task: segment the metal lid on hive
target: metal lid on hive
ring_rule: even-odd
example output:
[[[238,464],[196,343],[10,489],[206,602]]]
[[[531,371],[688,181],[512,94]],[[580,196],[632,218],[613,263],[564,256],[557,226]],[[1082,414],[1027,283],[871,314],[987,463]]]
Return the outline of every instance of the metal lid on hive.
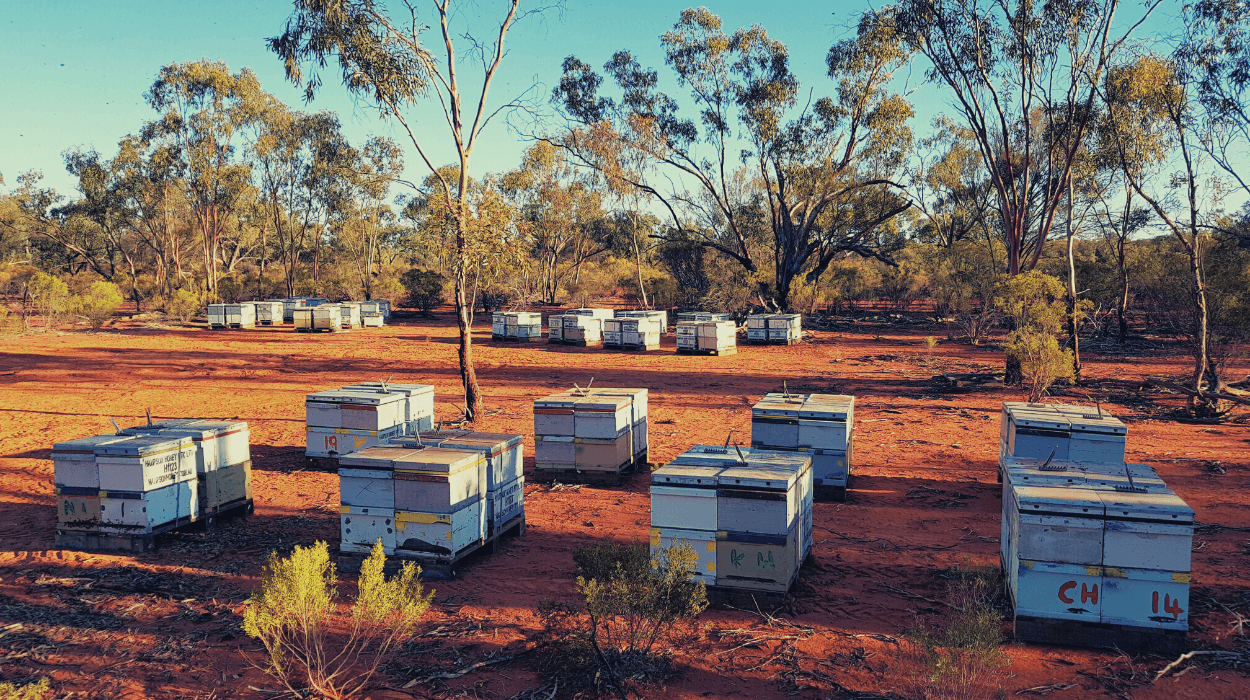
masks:
[[[417,451],[409,448],[392,445],[381,445],[370,447],[343,455],[339,459],[339,467],[350,467],[365,468],[377,470],[394,470],[397,461]]]
[[[95,454],[106,456],[144,456],[187,448],[192,445],[191,437],[172,435],[148,435],[132,437],[132,439],[114,442],[106,442],[95,446]]]
[[[1063,515],[1093,518],[1103,518],[1105,511],[1105,507],[1097,492],[1091,489],[1059,486],[1013,486],[1012,491],[1020,512],[1043,515]]]

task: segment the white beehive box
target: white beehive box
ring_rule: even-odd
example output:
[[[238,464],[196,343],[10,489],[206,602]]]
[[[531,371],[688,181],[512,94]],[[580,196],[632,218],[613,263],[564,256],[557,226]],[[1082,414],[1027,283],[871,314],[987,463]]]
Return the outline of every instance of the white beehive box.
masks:
[[[535,465],[541,469],[576,469],[590,471],[617,471],[648,453],[647,408],[649,392],[645,389],[596,388],[590,390],[570,389],[535,401]]]
[[[697,311],[699,312],[679,312],[677,315],[678,322],[708,322],[729,321],[733,319],[729,313],[707,312]]]
[[[383,314],[379,313],[369,313],[361,315],[361,326],[365,328],[379,328],[385,326],[385,319]]]
[[[226,326],[234,328],[253,328],[256,324],[256,309],[254,304],[249,302],[234,304],[225,304],[225,310]]]
[[[414,450],[388,445],[362,449],[339,458],[340,504],[344,506],[381,509],[393,511],[395,507],[394,472],[396,461],[409,455]]]
[[[575,315],[588,317],[603,320],[615,318],[615,313],[613,309],[595,308],[590,308],[583,307],[565,311],[565,315]]]
[[[206,312],[207,314],[207,322],[210,328],[223,328],[227,327],[226,312],[226,304],[208,304]]]
[[[162,488],[172,484],[196,480],[196,448],[190,437],[150,435],[135,437],[131,440],[103,443],[95,447],[96,461],[100,474],[100,490],[140,493]]]
[[[627,318],[618,320],[621,334],[620,345],[627,348],[648,350],[660,348],[662,331],[661,321],[657,318]],[[604,324],[613,322],[609,320]]]
[[[1003,415],[1004,421],[1002,455],[1007,456],[1045,459],[1051,456],[1055,459],[1069,460],[1070,423],[1066,417],[1044,404],[1009,405],[1004,402]]]
[[[552,315],[548,317],[548,343],[559,343],[563,342],[563,315]]]
[[[684,464],[670,463],[651,473],[651,526],[655,528],[704,531],[709,533],[713,542],[718,528],[717,509],[718,477],[725,467],[712,464]]]
[[[778,344],[789,344],[798,342],[802,338],[801,314],[773,314],[768,316],[766,323],[767,327],[767,336],[768,342]]]
[[[619,347],[622,343],[622,319],[605,319],[603,322],[603,342],[605,347]]]
[[[71,440],[54,444],[51,455],[54,471],[54,483],[57,488],[80,489],[85,493],[99,492],[100,488],[100,480],[99,469],[96,462],[96,448],[102,445],[130,440],[132,436],[109,434]]]
[[[199,505],[200,501],[197,480],[193,478],[145,492],[102,491],[100,498],[100,520],[99,531],[112,534],[149,534],[158,529],[175,524],[186,524],[197,520],[200,514]]]
[[[427,513],[414,513],[397,510],[395,515],[397,531],[396,549],[443,554],[454,554],[471,545],[481,542],[485,536],[484,500],[479,500],[471,505],[449,514]]]
[[[562,343],[584,346],[592,346],[602,343],[602,332],[603,320],[595,317],[570,313],[563,316],[562,321]]]
[[[737,331],[736,326],[732,321],[709,321],[697,323],[697,349],[702,350],[722,352],[736,348]]]
[[[575,438],[570,435],[535,435],[535,467],[541,469],[549,469],[570,470],[576,468],[576,447]]]
[[[667,334],[669,323],[668,321],[669,317],[667,311],[659,310],[619,310],[615,312],[615,319],[632,318],[647,318],[659,320],[661,335]]]
[[[503,314],[504,326],[504,339],[525,342],[531,342],[541,339],[542,333],[542,314],[537,312],[508,312]]]
[[[498,340],[503,339],[505,335],[506,321],[505,312],[500,311],[492,312],[492,338]]]
[[[401,421],[407,425],[406,435],[414,434],[418,431],[432,429],[434,422],[434,387],[430,385],[371,382],[363,382],[342,387],[343,391],[357,391],[400,394],[406,396]]]
[[[481,501],[486,491],[487,461],[480,452],[435,448],[426,448],[421,450],[413,450],[396,459],[394,467],[395,507],[398,511],[446,514],[456,512]]]
[[[342,307],[335,305],[318,305],[312,309],[312,329],[320,331],[340,331],[345,327],[342,318]]]
[[[675,342],[678,350],[688,350],[693,351],[699,349],[699,322],[693,321],[679,321],[676,327],[675,334]]]
[[[653,527],[649,529],[651,554],[653,558],[661,548],[668,549],[684,545],[689,546],[697,557],[694,567],[694,580],[701,582],[708,586],[716,585],[717,559],[717,532],[709,531]]]
[[[306,396],[306,424],[311,427],[342,428],[354,430],[377,431],[406,424],[410,410],[408,394],[398,391],[386,392],[363,389],[344,389],[316,392]]]
[[[768,341],[768,321],[771,315],[766,314],[748,316],[746,320],[747,335],[747,339],[752,342],[763,343]]]
[[[283,310],[283,318],[285,322],[294,322],[295,318],[295,310],[299,308],[306,308],[306,299],[302,297],[295,297],[282,300]]]
[[[405,433],[405,426],[401,424],[384,430],[372,431],[310,426],[306,427],[306,456],[328,458],[342,456],[353,452],[385,443]]]
[[[396,512],[392,509],[340,505],[341,535],[340,552],[369,553],[378,541],[382,542],[386,555],[395,555],[397,526],[395,520]]]
[[[342,328],[357,328],[361,327],[361,317],[359,304],[356,302],[345,302],[337,305],[340,310],[340,321]]]
[[[267,301],[255,302],[256,322],[261,325],[281,325],[284,321],[284,303],[279,300],[275,301]]]
[[[486,493],[486,518],[487,536],[492,535],[504,524],[516,517],[524,514],[524,477],[519,477]]]
[[[411,438],[401,439],[399,443],[411,446],[418,439],[423,445],[447,449],[468,451],[480,453],[487,462],[487,472],[485,490],[492,491],[512,483],[523,475],[523,436],[519,435],[490,433],[456,430],[445,431],[423,431],[417,439]]]

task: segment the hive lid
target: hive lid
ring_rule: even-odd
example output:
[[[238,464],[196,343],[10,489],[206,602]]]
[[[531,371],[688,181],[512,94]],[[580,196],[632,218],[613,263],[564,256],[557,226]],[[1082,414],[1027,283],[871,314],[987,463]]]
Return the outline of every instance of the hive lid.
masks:
[[[450,440],[466,436],[472,433],[472,431],[460,429],[444,429],[440,430],[435,430],[419,431],[419,437],[412,436],[397,438],[391,442],[398,444],[402,443],[417,446],[436,447],[443,441]]]
[[[717,476],[724,470],[723,466],[707,464],[679,464],[671,462],[651,473],[651,485],[692,486],[714,487],[718,484]]]
[[[393,469],[396,461],[417,451],[406,447],[391,445],[379,445],[342,455],[339,459],[340,467],[357,467],[388,470]]]
[[[154,422],[150,424],[143,424],[123,429],[123,434],[136,435],[154,433],[163,430],[183,427],[195,423],[199,419],[168,419]]]
[[[572,409],[580,397],[577,397],[568,392],[561,392],[544,398],[535,400],[534,404],[535,408],[559,408]]]
[[[401,401],[406,399],[406,395],[401,393],[384,393],[372,390],[347,390],[342,389],[319,392],[307,395],[306,402],[379,406]]]
[[[386,391],[390,393],[398,393],[410,396],[414,395],[431,394],[435,393],[433,385],[412,384],[400,384],[387,382],[385,385]],[[360,383],[349,385],[342,388],[342,390],[357,391],[366,391],[381,392],[383,385],[381,382],[360,382]]]
[[[752,415],[792,417],[797,417],[805,397],[801,395],[793,395],[788,400],[781,394],[767,394],[762,400],[754,405],[752,409]]]
[[[484,459],[480,452],[429,447],[422,450],[415,450],[408,454],[395,460],[394,467],[396,471],[445,472],[449,474],[472,468],[481,463]]]
[[[105,443],[96,446],[95,455],[112,456],[145,456],[151,454],[188,448],[193,444],[191,437],[172,435],[147,435],[135,437],[129,440],[117,442]]]
[[[1122,421],[1105,412],[1100,415],[1095,407],[1079,412],[1064,411],[1063,413],[1070,423],[1072,432],[1079,432],[1114,435],[1127,435],[1127,427]]]
[[[133,435],[127,435],[106,434],[75,439],[61,442],[54,444],[52,452],[54,458],[60,453],[89,453],[94,454],[97,447],[107,444],[135,439]]]
[[[1012,485],[1012,492],[1021,514],[1030,513],[1049,515],[1067,515],[1092,518],[1103,518],[1105,510],[1104,505],[1097,492],[1086,488],[1055,486],[1018,486]]]
[[[631,408],[633,401],[632,396],[620,396],[593,394],[580,398],[574,406],[574,411],[617,412]]]
[[[457,441],[477,442],[494,446],[501,450],[507,449],[515,446],[521,443],[525,437],[521,435],[469,431],[465,431],[466,434],[455,438]]]
[[[241,431],[246,431],[249,427],[247,421],[225,420],[210,420],[206,419],[194,421],[187,426],[189,427],[198,428],[202,427],[214,430],[219,435]]]
[[[1173,491],[1165,489],[1160,491],[1145,493],[1114,491],[1098,492],[1106,508],[1106,518],[1111,519],[1192,525],[1194,521],[1194,511]]]
[[[1087,470],[1078,463],[1062,460],[1048,460],[1027,458],[1005,457],[1002,461],[1002,465],[1011,483],[1018,486],[1039,485],[1051,486],[1072,485],[1085,486]]]
[[[1117,473],[1110,473],[1092,472],[1087,475],[1086,481],[1090,488],[1096,489],[1102,492],[1127,492],[1140,491],[1150,493],[1160,493],[1168,490],[1164,481],[1155,474],[1145,473],[1134,473],[1121,470]]]
[[[1059,413],[1044,406],[1039,408],[1035,404],[1028,407],[1009,411],[1010,420],[1020,427],[1062,431],[1067,431],[1071,428],[1069,421]]]
[[[771,466],[749,462],[747,466],[733,466],[725,468],[717,477],[719,487],[730,487],[745,488],[774,491],[787,491],[794,486],[798,479],[799,469],[776,466]]]

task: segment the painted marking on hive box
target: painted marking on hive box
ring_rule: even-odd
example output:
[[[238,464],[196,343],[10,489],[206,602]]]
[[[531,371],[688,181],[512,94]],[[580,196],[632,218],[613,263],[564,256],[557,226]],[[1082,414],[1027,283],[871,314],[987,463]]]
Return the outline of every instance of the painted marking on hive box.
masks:
[[[1172,614],[1174,622],[1179,619],[1179,615],[1185,612],[1181,607],[1179,602],[1179,598],[1175,600],[1171,599],[1170,595],[1165,594],[1163,608],[1164,612]],[[1154,591],[1152,595],[1152,613],[1159,614],[1159,591]]]

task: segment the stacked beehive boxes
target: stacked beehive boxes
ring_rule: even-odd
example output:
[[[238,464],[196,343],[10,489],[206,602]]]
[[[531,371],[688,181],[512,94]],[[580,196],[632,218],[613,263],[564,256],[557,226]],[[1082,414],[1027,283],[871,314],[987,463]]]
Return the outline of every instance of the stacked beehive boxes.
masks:
[[[651,474],[652,512],[650,538],[652,552],[686,542],[699,557],[696,576],[704,583],[724,590],[785,594],[796,580],[800,566],[812,549],[812,498],[811,457],[803,453],[698,445]]]
[[[295,310],[299,308],[307,308],[306,298],[300,297],[294,297],[282,300],[283,310],[283,318],[285,322],[294,322],[295,318]]]
[[[395,385],[378,383],[361,385],[307,394],[306,402],[307,457],[312,461],[333,459],[433,426],[433,387],[425,385]]]
[[[747,339],[750,343],[792,345],[801,341],[801,335],[802,331],[800,314],[761,314],[747,317]]]
[[[293,322],[295,330],[299,332],[315,332],[319,331],[338,332],[343,330],[341,307],[336,305],[319,305],[294,308],[293,313]]]
[[[752,446],[769,449],[804,451],[811,455],[816,496],[824,500],[844,501],[851,471],[854,419],[854,397],[845,395],[770,393],[752,408]]]
[[[676,343],[678,353],[719,355],[720,356],[736,354],[737,334],[736,325],[731,321],[679,321],[677,328]]]
[[[481,453],[487,463],[487,469],[484,490],[486,529],[487,536],[491,536],[506,526],[509,521],[523,513],[524,500],[523,451],[523,436],[517,435],[487,433],[459,430],[441,430],[437,431],[423,431],[416,437],[395,439],[392,444],[410,447],[426,446]]]
[[[207,322],[210,328],[215,329],[228,328],[226,317],[226,304],[208,304],[206,312],[207,316]]]
[[[280,300],[272,300],[266,301],[254,302],[256,318],[256,324],[269,326],[276,325],[282,325],[284,321],[284,302]]]
[[[256,308],[254,303],[250,302],[231,304],[225,304],[225,316],[226,326],[232,328],[254,328],[256,324]]]
[[[389,304],[379,300],[359,302],[361,322],[362,327],[383,327],[389,314]]]
[[[123,434],[139,436],[166,436],[190,438],[195,448],[195,471],[198,484],[199,519],[213,522],[222,514],[240,509],[246,512],[251,511],[252,489],[250,449],[250,431],[247,422],[191,419],[171,419],[124,429]]]
[[[361,328],[361,315],[359,303],[350,301],[337,304],[340,309],[340,314],[341,326],[346,329],[357,328]]]
[[[726,313],[694,311],[696,312],[679,312],[677,315],[678,322],[687,321],[701,322],[720,321],[727,321],[732,320],[731,314]]]
[[[660,347],[662,332],[662,323],[660,318],[639,317],[629,318],[603,319],[603,345],[607,348],[630,350],[654,350]]]
[[[103,435],[55,444],[52,453],[58,511],[57,546],[96,550],[147,550],[153,547],[152,535],[196,521],[200,515],[196,471],[196,448],[190,437],[151,435]]]
[[[540,342],[542,337],[542,314],[538,312],[495,312],[492,316],[492,339],[513,342]]]
[[[549,331],[548,342],[560,342],[564,344],[582,347],[594,347],[602,345],[604,338],[605,322],[613,318],[613,312],[609,309],[600,309],[581,308],[568,311],[564,314],[551,316],[548,320]]]
[[[535,401],[535,468],[542,477],[569,480],[582,478],[612,480],[637,463],[645,462],[648,454],[647,389],[596,388],[567,390]]]
[[[339,461],[340,491],[341,552],[366,554],[380,538],[387,554],[393,555],[399,550],[440,555],[454,555],[467,547],[481,543],[485,537],[484,496],[486,461],[480,452],[434,448],[413,449],[400,446],[389,445],[369,447],[344,456]]]
[[[668,312],[663,310],[618,310],[614,312],[614,318],[618,319],[629,318],[648,318],[660,320],[660,332],[662,336],[668,333]]]
[[[1171,651],[1182,643],[1187,630],[1194,511],[1147,465],[1124,463],[1124,425],[1096,408],[1011,403],[1004,406],[1003,432],[1004,453],[1000,458],[1000,473],[1003,479],[1003,508],[1000,553],[1015,613],[1016,636],[1024,640]]]

